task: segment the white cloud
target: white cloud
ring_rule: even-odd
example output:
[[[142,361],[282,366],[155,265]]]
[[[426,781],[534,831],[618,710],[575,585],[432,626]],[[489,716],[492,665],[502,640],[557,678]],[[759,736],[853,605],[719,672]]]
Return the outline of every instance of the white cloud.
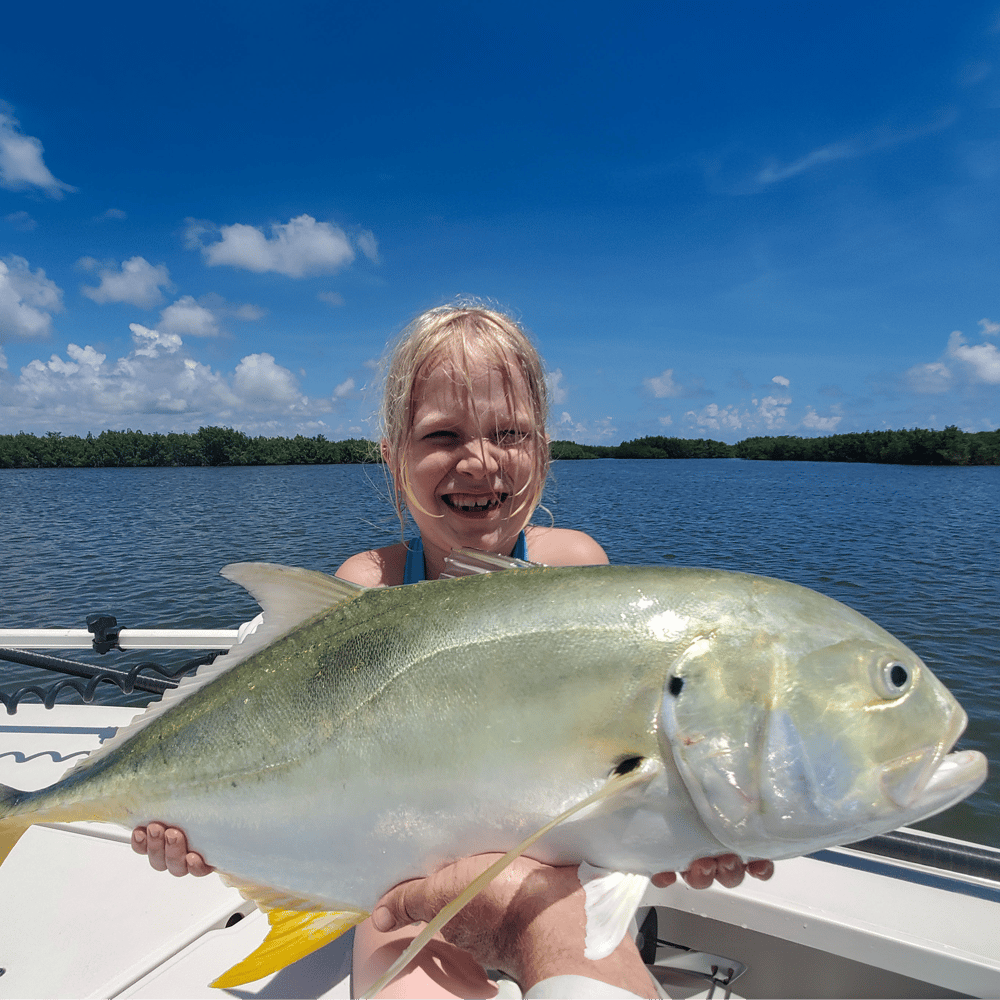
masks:
[[[673,421],[672,415],[667,414],[669,415],[661,416],[657,419],[661,426],[668,426],[672,425]]]
[[[76,188],[55,178],[43,162],[43,145],[37,138],[26,135],[21,131],[19,121],[11,115],[4,105],[0,105],[0,186],[12,190],[21,190],[34,187],[42,189],[52,198],[61,199],[64,192],[75,192]]]
[[[53,354],[47,361],[35,360],[21,368],[18,379],[7,375],[1,409],[17,415],[21,427],[37,432],[58,429],[73,433],[119,426],[141,427],[145,430],[193,430],[202,425],[224,425],[266,434],[339,433],[322,419],[343,407],[354,394],[354,380],[349,378],[337,386],[332,396],[312,400],[301,393],[297,377],[266,353],[251,354],[241,359],[232,372],[220,372],[192,358],[178,333],[131,323],[132,350],[116,360],[90,346],[69,345],[63,356]]]
[[[267,314],[267,310],[254,304],[243,304],[233,308],[232,315],[239,319],[247,321],[257,321],[263,318]]]
[[[684,415],[688,422],[698,427],[708,430],[719,431],[724,429],[735,430],[742,429],[746,415],[742,415],[734,404],[721,409],[717,404],[711,403],[699,412],[689,411]]]
[[[974,381],[992,384],[1000,384],[1000,350],[996,345],[987,343],[976,345],[969,345],[960,331],[953,331],[948,341],[947,355],[966,365]]]
[[[788,406],[791,402],[791,398],[768,396],[762,399],[758,404],[757,400],[752,401],[758,408],[758,413],[766,428],[770,430],[783,426]]]
[[[786,387],[790,385],[790,380],[785,377],[779,375],[772,378],[772,382],[782,386]]]
[[[842,415],[836,414],[826,417],[820,417],[812,406],[807,406],[805,415],[802,420],[802,425],[813,430],[832,432],[842,420]]]
[[[568,390],[561,384],[564,376],[560,368],[554,370],[546,373],[546,380],[551,404],[561,404],[567,401],[568,395]]]
[[[934,362],[911,367],[905,372],[903,377],[906,387],[913,392],[923,394],[936,394],[945,392],[952,387],[953,379],[952,372],[943,362]]]
[[[643,379],[643,386],[656,398],[677,397],[683,393],[683,387],[673,380],[673,369],[666,369],[659,376]]]
[[[993,322],[987,318],[982,318],[978,323],[984,336],[993,336],[1000,332],[1000,323]]]
[[[374,263],[378,263],[378,248],[377,241],[373,233],[368,230],[362,230],[357,237],[357,243],[362,252]]]
[[[320,291],[317,295],[317,299],[330,305],[336,307],[344,305],[344,301],[343,297],[340,293],[331,291]]]
[[[762,187],[783,181],[809,170],[834,162],[862,157],[880,149],[889,149],[947,128],[956,120],[957,114],[951,110],[945,110],[923,124],[900,129],[884,127],[847,139],[827,144],[812,151],[785,165],[773,163],[758,172],[755,179],[757,184]]]
[[[219,332],[215,314],[209,309],[199,304],[191,295],[182,297],[161,311],[161,320],[159,328],[180,335],[190,335],[200,337],[210,337],[217,336]]]
[[[207,264],[211,266],[225,265],[261,273],[272,271],[299,279],[310,274],[325,274],[334,273],[352,262],[355,254],[344,231],[330,223],[320,222],[305,213],[290,220],[287,224],[271,224],[269,238],[257,227],[239,223],[215,228],[212,224],[197,220],[189,220],[185,244],[190,248],[200,248]],[[217,242],[206,243],[205,238],[217,234],[221,237]]]
[[[45,274],[41,267],[32,273],[28,260],[12,254],[0,262],[0,337],[9,337],[13,339],[34,339],[46,337],[51,331],[51,313],[62,311],[62,291]]]
[[[37,226],[37,222],[30,215],[27,211],[21,210],[9,214],[4,217],[4,221],[12,226],[19,231],[24,232],[29,232],[34,230]]]
[[[618,432],[613,423],[612,417],[597,418],[591,421],[576,421],[569,412],[563,411],[558,421],[553,424],[550,420],[549,433],[551,438],[558,440],[586,441],[591,443],[606,441],[617,436]]]
[[[124,220],[127,218],[127,214],[123,210],[115,208],[110,208],[103,214],[102,218],[118,220]]]
[[[182,338],[175,333],[164,333],[156,329],[150,329],[134,322],[129,327],[133,335],[133,339],[136,344],[135,355],[153,358],[159,357],[161,353],[168,354],[175,353],[182,345]]]
[[[267,404],[291,405],[300,402],[304,404],[309,401],[301,397],[295,377],[289,370],[277,364],[273,356],[266,353],[248,355],[240,361],[236,369],[233,381],[233,388],[237,396],[243,401],[254,405]]]
[[[160,288],[172,288],[166,265],[152,265],[140,255],[122,262],[119,271],[113,269],[114,265],[106,265],[97,273],[101,284],[97,287],[81,286],[81,293],[99,304],[110,302],[124,302],[143,308],[152,308],[164,301]],[[100,266],[99,262],[89,257],[78,260],[78,266],[91,270]]]

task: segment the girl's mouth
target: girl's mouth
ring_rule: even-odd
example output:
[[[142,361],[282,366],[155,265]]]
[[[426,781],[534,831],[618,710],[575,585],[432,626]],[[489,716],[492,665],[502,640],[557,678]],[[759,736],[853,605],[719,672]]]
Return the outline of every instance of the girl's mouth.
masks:
[[[509,494],[503,492],[488,496],[459,494],[444,494],[441,498],[444,503],[452,509],[461,511],[465,513],[485,513],[498,508],[508,499]]]

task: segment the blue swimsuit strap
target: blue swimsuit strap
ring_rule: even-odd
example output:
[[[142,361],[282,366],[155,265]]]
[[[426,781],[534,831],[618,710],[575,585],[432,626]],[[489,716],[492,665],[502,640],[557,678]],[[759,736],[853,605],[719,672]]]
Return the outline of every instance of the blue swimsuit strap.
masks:
[[[407,542],[407,555],[404,570],[404,585],[422,581],[426,579],[423,544],[420,535]],[[511,554],[513,558],[527,560],[527,550],[525,532],[521,530]]]

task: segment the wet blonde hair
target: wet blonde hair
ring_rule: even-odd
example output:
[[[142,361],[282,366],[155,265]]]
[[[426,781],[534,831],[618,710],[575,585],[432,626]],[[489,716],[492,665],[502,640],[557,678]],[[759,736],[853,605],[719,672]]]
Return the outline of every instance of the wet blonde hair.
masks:
[[[510,372],[516,367],[523,377],[529,398],[515,401],[526,405],[532,421],[529,432],[533,449],[533,471],[515,514],[527,508],[531,513],[539,504],[549,470],[549,447],[546,432],[548,397],[542,360],[525,331],[509,316],[474,302],[461,303],[433,308],[416,317],[402,332],[392,346],[388,357],[380,419],[383,456],[392,475],[395,506],[402,526],[404,501],[416,502],[410,485],[407,456],[412,434],[415,388],[422,371],[446,358],[451,359],[470,387],[469,358],[473,353],[499,371],[508,397],[513,399],[513,382]]]

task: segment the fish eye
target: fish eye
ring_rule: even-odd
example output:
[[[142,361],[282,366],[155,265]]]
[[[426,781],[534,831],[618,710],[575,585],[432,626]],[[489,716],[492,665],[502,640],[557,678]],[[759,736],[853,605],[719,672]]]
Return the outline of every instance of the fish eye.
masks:
[[[882,696],[888,698],[898,698],[907,692],[912,685],[913,675],[912,669],[900,661],[890,660],[879,665],[876,674],[876,680]]]

